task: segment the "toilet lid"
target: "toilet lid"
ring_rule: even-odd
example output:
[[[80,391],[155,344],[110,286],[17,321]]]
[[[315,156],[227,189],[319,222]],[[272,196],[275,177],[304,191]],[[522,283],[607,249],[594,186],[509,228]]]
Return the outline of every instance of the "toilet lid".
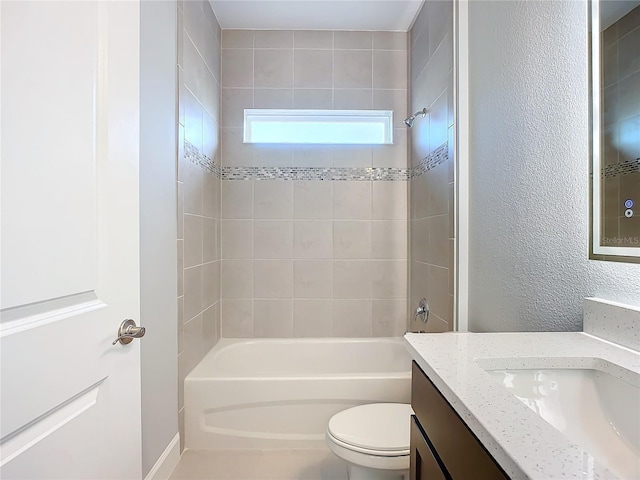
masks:
[[[410,417],[413,412],[410,405],[404,404],[383,403],[363,405],[347,409],[333,416],[329,422],[328,429],[329,434],[338,440],[346,444],[365,449],[379,451],[395,451],[399,452],[409,450],[410,438]]]

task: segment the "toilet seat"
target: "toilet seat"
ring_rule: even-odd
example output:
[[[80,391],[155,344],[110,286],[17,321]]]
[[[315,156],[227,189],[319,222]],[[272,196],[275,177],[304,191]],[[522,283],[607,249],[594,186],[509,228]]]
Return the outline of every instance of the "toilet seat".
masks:
[[[407,456],[411,453],[409,449],[398,451],[391,451],[368,449],[361,447],[355,446],[342,441],[334,437],[331,433],[327,432],[327,436],[331,442],[353,452],[382,457],[392,457]]]
[[[382,457],[393,457],[408,456],[410,452],[410,417],[413,412],[410,405],[394,403],[381,403],[357,406],[343,411],[333,416],[329,422],[327,433],[328,439],[342,447],[355,452]]]

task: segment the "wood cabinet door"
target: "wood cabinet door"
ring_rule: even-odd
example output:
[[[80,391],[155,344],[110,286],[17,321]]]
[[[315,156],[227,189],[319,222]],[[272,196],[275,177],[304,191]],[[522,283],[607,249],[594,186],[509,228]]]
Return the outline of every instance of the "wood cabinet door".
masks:
[[[427,442],[420,428],[415,416],[412,415],[410,445],[410,480],[449,480],[450,478],[442,469],[438,463]]]
[[[438,460],[446,471],[446,478],[452,478],[456,480],[508,480],[509,478],[441,393],[414,361],[412,375],[412,407],[418,422],[418,427],[422,430]]]

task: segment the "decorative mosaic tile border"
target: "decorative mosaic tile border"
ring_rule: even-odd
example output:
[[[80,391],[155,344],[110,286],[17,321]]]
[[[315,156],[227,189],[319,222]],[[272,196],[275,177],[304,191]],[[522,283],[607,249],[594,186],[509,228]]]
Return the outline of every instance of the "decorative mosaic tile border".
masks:
[[[199,152],[197,148],[185,140],[184,143],[184,159],[200,167],[206,171],[220,178],[222,174],[220,165],[205,155]]]
[[[410,173],[408,169],[392,168],[373,168],[369,167],[355,168],[321,167],[223,167],[221,180],[309,180],[332,181],[408,181]]]
[[[309,180],[332,181],[407,181],[423,174],[448,160],[448,143],[446,142],[429,155],[420,161],[417,166],[410,169],[389,167],[250,167],[222,167],[213,160],[202,154],[191,144],[185,140],[184,145],[184,155],[185,159],[224,180]]]
[[[448,142],[445,142],[426,157],[421,160],[416,166],[411,169],[411,178],[418,177],[423,174],[448,160]]]
[[[614,177],[626,175],[634,173],[640,173],[640,158],[634,160],[630,160],[612,165],[604,167],[601,171],[601,175],[605,178],[614,178]]]

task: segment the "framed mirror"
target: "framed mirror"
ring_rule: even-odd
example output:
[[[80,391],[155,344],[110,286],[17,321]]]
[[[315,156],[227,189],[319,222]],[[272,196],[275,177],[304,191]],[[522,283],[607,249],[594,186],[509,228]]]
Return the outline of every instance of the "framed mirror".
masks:
[[[591,83],[592,193],[592,224],[591,257],[595,259],[640,262],[640,0],[592,0],[590,16],[591,42]]]

